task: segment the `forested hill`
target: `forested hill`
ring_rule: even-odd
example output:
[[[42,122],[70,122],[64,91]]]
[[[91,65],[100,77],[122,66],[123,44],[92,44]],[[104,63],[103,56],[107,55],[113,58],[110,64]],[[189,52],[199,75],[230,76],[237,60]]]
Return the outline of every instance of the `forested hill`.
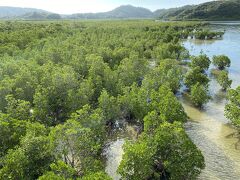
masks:
[[[153,12],[152,12],[148,9],[140,7],[136,7],[129,5],[124,5],[107,12],[97,13],[84,13],[74,14],[67,17],[68,18],[79,19],[114,19],[118,18],[122,19],[135,18],[153,18]]]
[[[154,17],[153,12],[152,12],[148,9],[140,7],[136,7],[129,5],[124,5],[107,12],[93,13],[80,13],[68,15],[61,15],[48,12],[43,10],[27,8],[4,7],[0,7],[0,18],[5,19],[38,19],[36,20],[43,19],[61,19],[59,18],[68,19],[117,19],[142,18],[152,18]]]
[[[219,1],[213,1],[205,3],[198,5],[190,5],[177,8],[165,9],[160,9],[153,12],[148,9],[140,7],[136,7],[129,5],[124,5],[107,12],[93,13],[80,13],[68,15],[62,15],[56,14],[42,10],[36,9],[26,8],[4,7],[0,7],[0,19],[28,19],[32,20],[57,19],[110,19],[139,19],[154,18],[166,20],[240,20],[240,0],[221,0]]]
[[[218,1],[214,1],[205,3],[199,5],[191,6],[186,6],[178,8],[166,9],[159,10],[155,12],[155,16],[158,16],[159,19],[176,20],[240,20],[240,0],[222,0]]]

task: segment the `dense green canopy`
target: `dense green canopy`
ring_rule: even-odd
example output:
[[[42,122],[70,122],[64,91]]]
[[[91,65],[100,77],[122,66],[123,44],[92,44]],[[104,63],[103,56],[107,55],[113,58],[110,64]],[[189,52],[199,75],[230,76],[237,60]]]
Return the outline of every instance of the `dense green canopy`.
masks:
[[[128,178],[133,177],[127,169],[137,168],[135,179],[148,178],[155,176],[179,177],[196,178],[204,166],[204,160],[200,152],[184,131],[182,123],[186,122],[187,117],[181,104],[175,95],[181,86],[184,74],[182,60],[188,56],[187,51],[182,47],[180,40],[184,29],[191,30],[200,25],[196,23],[158,23],[151,21],[134,21],[63,22],[0,22],[0,156],[0,179],[90,179],[111,179],[108,175],[104,173],[105,161],[103,152],[116,121],[132,123],[139,127],[141,136],[136,143],[130,143],[125,146],[125,154],[119,170],[122,176]],[[190,86],[199,81],[204,84],[208,84],[208,79],[198,66],[185,77],[186,84]],[[137,162],[136,167],[132,166],[130,162]],[[190,77],[191,73],[195,75],[192,80]]]

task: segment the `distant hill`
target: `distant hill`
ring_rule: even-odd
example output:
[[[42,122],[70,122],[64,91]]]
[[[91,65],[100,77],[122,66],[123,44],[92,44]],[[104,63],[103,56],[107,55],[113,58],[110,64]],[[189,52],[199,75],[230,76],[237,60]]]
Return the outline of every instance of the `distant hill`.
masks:
[[[170,17],[174,17],[176,16],[182,12],[189,9],[191,9],[195,6],[188,5],[186,6],[181,7],[177,8],[163,9],[156,10],[154,13],[154,17],[160,18],[162,19],[166,19]]]
[[[39,13],[47,13],[47,11],[39,9],[29,8],[24,8],[14,7],[0,6],[0,18],[12,18],[24,15],[24,14],[36,12]]]
[[[123,5],[111,11],[99,13],[83,13],[75,14],[68,16],[67,17],[67,18],[74,19],[113,19],[118,19],[137,18],[151,18],[153,17],[153,13],[149,10],[145,8],[130,6],[132,5]]]
[[[240,0],[219,0],[217,1],[213,1],[197,5],[189,5],[177,8],[165,9],[160,9],[153,12],[148,9],[139,7],[135,7],[130,5],[124,5],[107,12],[95,13],[80,13],[69,15],[61,15],[45,11],[40,9],[28,8],[6,7],[0,7],[0,19],[18,19],[37,20],[60,19],[122,19],[133,19],[140,18],[138,19],[154,18],[166,20],[240,20]]]
[[[0,7],[0,18],[3,19],[20,19],[35,20],[54,19],[58,19],[62,18],[67,19],[118,19],[139,18],[153,18],[153,13],[149,10],[145,8],[130,6],[132,5],[124,5],[112,10],[107,12],[97,13],[81,13],[69,15],[62,15],[56,14],[39,9],[29,8],[8,7]]]
[[[49,12],[44,10],[32,8],[24,8],[14,7],[0,6],[0,18],[3,19],[21,19],[34,20],[51,19],[60,19],[61,17],[61,15]]]
[[[39,12],[30,12],[32,13],[27,13],[23,15],[18,17],[18,19],[34,20],[41,20],[56,19],[60,19],[62,18],[61,15],[53,13]]]
[[[214,1],[192,6],[185,6],[183,7],[164,10],[159,10],[154,12],[155,16],[159,18],[159,19],[178,20],[240,20],[240,0],[217,0],[219,1]]]

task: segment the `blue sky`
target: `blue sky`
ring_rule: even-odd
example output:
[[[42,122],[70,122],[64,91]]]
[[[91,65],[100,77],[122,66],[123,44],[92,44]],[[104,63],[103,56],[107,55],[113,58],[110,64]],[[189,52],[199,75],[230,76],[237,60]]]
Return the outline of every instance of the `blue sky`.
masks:
[[[181,6],[189,4],[198,4],[204,2],[211,1],[209,0],[0,0],[0,6],[8,6],[25,7],[29,7],[43,9],[54,12],[59,13],[69,14],[73,13],[94,12],[102,12],[110,10],[121,5],[131,4],[131,5],[144,7],[153,10],[164,8],[178,7]]]

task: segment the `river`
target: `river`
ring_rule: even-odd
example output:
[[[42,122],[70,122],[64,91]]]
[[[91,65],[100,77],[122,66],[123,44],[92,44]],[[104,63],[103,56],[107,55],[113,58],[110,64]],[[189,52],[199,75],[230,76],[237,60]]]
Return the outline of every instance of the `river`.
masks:
[[[236,145],[238,139],[231,135],[236,133],[236,130],[231,126],[229,122],[224,116],[224,107],[226,103],[225,94],[221,92],[220,87],[214,78],[211,78],[210,86],[209,86],[212,99],[205,107],[204,110],[200,110],[192,106],[183,95],[179,98],[191,120],[185,125],[186,131],[190,137],[202,152],[205,158],[206,167],[202,172],[199,178],[201,180],[236,180],[240,179],[240,150],[237,150]],[[230,57],[232,63],[229,72],[230,77],[233,81],[232,88],[235,88],[240,85],[240,23],[237,22],[231,23],[220,22],[222,23],[213,23],[210,28],[221,30],[227,30],[221,40],[188,40],[183,42],[184,47],[188,49],[191,55],[199,55],[202,50],[205,53],[209,56],[224,54]],[[117,138],[110,141],[105,153],[107,158],[106,165],[106,172],[115,180],[121,179],[120,177],[116,172],[117,168],[120,163],[122,157],[123,151],[122,147],[126,138],[129,138],[129,132],[134,135],[134,129],[129,126],[125,132],[127,135],[122,134]]]

